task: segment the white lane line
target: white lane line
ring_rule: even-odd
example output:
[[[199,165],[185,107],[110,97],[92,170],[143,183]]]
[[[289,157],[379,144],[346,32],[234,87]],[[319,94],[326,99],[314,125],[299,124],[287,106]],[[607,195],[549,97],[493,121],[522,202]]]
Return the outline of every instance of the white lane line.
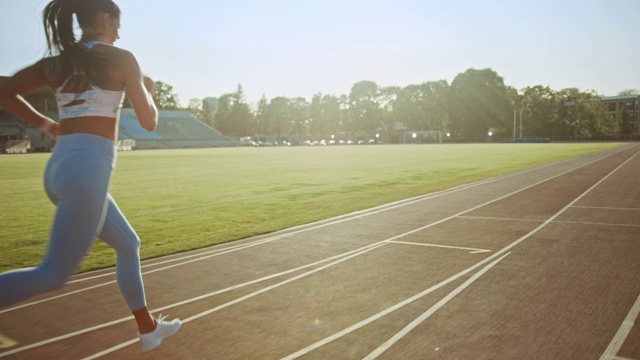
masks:
[[[458,218],[462,219],[481,220],[506,221],[510,221],[525,222],[534,222],[541,223],[545,220],[526,219],[510,218],[491,217],[473,216],[461,216]]]
[[[616,355],[620,350],[625,341],[634,325],[634,324],[640,313],[640,297],[639,295],[636,301],[627,315],[623,322],[621,326],[604,352],[600,358],[600,360],[608,360],[617,359]]]
[[[210,297],[255,284],[264,281],[299,271],[309,267],[317,266],[328,261],[332,261],[347,256],[367,251],[374,247],[378,247],[385,244],[379,243],[373,244],[319,261],[292,269],[247,282],[188,299],[183,301],[155,309],[151,312],[156,313],[176,307],[184,305]],[[17,353],[64,340],[80,335],[105,328],[111,326],[133,319],[133,315],[128,317],[122,318],[87,328],[63,335],[55,337],[8,351],[0,354],[0,358]]]
[[[362,360],[371,360],[375,359],[387,350],[440,309],[456,296],[505,258],[511,253],[509,252],[486,266],[434,305],[414,320],[368,355]]]
[[[640,208],[628,208],[612,207],[608,207],[588,206],[574,206],[574,208],[592,209],[605,210],[612,210],[631,211],[640,211]]]
[[[547,164],[522,171],[482,180],[470,184],[466,184],[432,193],[419,196],[410,199],[406,199],[372,208],[338,216],[330,219],[323,220],[310,227],[309,224],[302,225],[285,230],[287,233],[267,238],[240,245],[236,248],[233,247],[225,249],[221,253],[218,249],[211,251],[220,255],[233,251],[229,249],[238,250],[276,240],[289,236],[357,219],[387,211],[450,194],[482,185],[517,176],[574,160],[575,158],[565,160],[555,163]],[[103,286],[106,286],[117,282],[115,280],[62,294],[53,296],[37,301],[28,302],[18,306],[0,310],[0,314],[16,310],[87,291]],[[587,163],[522,189],[523,191],[527,189],[610,157],[627,150],[626,148],[598,159],[593,160]],[[172,267],[178,266],[196,261],[207,259],[218,255],[211,255],[175,265],[154,270],[153,272],[162,271]],[[73,282],[80,282],[101,277],[115,275],[113,272],[92,277],[74,280]],[[186,257],[200,256],[201,254],[196,255],[191,255]],[[145,266],[152,266],[155,264],[143,265]],[[517,190],[509,195],[517,193]],[[170,262],[173,260],[167,260],[164,262]],[[459,215],[466,213],[462,211]],[[152,273],[146,272],[142,275]]]
[[[465,216],[460,216],[459,219],[472,219],[498,221],[508,221],[531,222],[535,222],[540,223],[544,220],[519,219],[507,218],[487,217]],[[558,220],[553,223],[562,223],[584,225],[604,225],[609,226],[632,227],[640,227],[640,225],[628,224],[604,223],[595,222],[573,221],[566,221]],[[571,207],[575,209],[575,206]]]
[[[0,349],[8,348],[14,346],[18,344],[18,342],[0,333]]]
[[[409,245],[421,246],[430,247],[445,248],[449,249],[462,250],[468,251],[472,254],[491,252],[491,250],[483,249],[469,248],[465,247],[451,246],[434,244],[420,243],[411,242],[395,241],[388,241],[388,243],[402,244]]]
[[[436,290],[463,276],[488,262],[493,260],[524,241],[545,227],[573,205],[589,193],[640,153],[638,152],[580,195],[558,212],[534,229],[512,243],[483,260],[438,284],[420,293],[355,324],[341,331],[323,339],[296,352],[282,359],[283,360],[292,360],[346,335],[370,323],[377,320],[390,313],[420,298],[427,294]],[[460,215],[463,213],[452,216],[452,218]]]
[[[336,261],[285,280],[272,285],[253,292],[234,300],[228,302],[205,311],[201,312],[183,320],[182,323],[185,324],[211,314],[218,311],[244,301],[282,286],[326,269],[348,260],[384,246],[386,244],[378,244],[367,249],[343,258]],[[137,343],[139,340],[135,338],[105,350],[84,358],[83,360],[88,360],[95,359],[120,349],[126,346]]]
[[[572,221],[554,221],[554,223],[564,223],[569,224],[588,225],[605,226],[622,227],[640,227],[640,225],[626,224],[605,223],[588,222]]]

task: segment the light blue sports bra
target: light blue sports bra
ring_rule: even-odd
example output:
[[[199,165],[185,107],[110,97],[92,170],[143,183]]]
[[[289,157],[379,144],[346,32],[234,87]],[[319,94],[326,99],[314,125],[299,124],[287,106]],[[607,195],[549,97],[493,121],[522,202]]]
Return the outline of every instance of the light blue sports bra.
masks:
[[[124,98],[124,91],[104,90],[90,83],[91,88],[80,93],[64,93],[62,91],[72,76],[83,74],[79,73],[75,73],[65,80],[56,90],[55,94],[58,107],[59,117],[60,121],[65,119],[72,118],[92,116],[114,118],[118,118],[119,114]],[[80,44],[88,50],[100,42],[98,41],[91,41]]]

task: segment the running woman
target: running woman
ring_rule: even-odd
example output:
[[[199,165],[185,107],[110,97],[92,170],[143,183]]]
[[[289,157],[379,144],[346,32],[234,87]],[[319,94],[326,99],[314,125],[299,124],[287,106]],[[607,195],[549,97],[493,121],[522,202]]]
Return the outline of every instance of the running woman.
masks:
[[[114,248],[117,254],[116,267],[118,287],[135,318],[143,352],[154,349],[167,337],[176,333],[181,325],[180,319],[165,322],[164,317],[154,318],[147,307],[140,266],[139,250],[140,240],[108,192],[116,161],[116,145],[119,113],[126,93],[141,126],[148,131],[153,131],[157,125],[158,113],[152,98],[153,81],[143,75],[136,58],[131,52],[112,46],[119,37],[120,8],[112,0],[52,0],[43,10],[43,19],[49,54],[36,63],[18,72],[0,88],[0,107],[57,138],[57,143],[45,169],[44,180],[46,195],[57,206],[45,257],[37,267],[16,270],[0,274],[0,307],[17,303],[38,294],[60,288],[79,265],[92,244],[96,236]],[[48,87],[55,93],[59,115],[59,123],[48,118],[31,107],[21,96]],[[74,31],[74,14],[82,31],[81,39],[77,40]]]

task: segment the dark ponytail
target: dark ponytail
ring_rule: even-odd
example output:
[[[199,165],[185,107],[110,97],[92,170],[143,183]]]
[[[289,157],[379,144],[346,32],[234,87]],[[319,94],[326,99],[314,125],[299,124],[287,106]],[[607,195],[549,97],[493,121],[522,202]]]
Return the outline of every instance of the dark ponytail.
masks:
[[[54,55],[61,54],[72,49],[77,44],[73,30],[73,15],[75,11],[76,0],[52,0],[45,8],[43,15],[43,19],[49,55]]]
[[[120,11],[117,5],[111,0],[52,0],[45,8],[43,12],[43,22],[49,56],[58,56],[59,61],[54,62],[55,69],[51,69],[51,75],[55,75],[53,81],[61,81],[76,72],[81,72],[88,76],[98,84],[106,78],[105,69],[109,64],[109,60],[103,56],[80,48],[74,32],[74,13],[79,24],[83,28],[92,25],[100,13],[108,13],[115,18],[120,18]]]

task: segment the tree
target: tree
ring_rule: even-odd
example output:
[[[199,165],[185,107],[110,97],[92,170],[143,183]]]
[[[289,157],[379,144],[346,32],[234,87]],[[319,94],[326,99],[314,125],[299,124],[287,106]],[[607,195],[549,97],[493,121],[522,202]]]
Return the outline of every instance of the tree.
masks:
[[[400,121],[400,117],[396,109],[398,102],[399,95],[401,91],[400,87],[391,86],[382,88],[380,90],[376,101],[380,110],[379,114],[379,125],[385,136],[385,141],[390,143],[390,137],[394,127],[394,125]]]
[[[313,95],[309,110],[309,129],[312,135],[317,138],[322,138],[326,139],[338,132],[341,126],[340,124],[341,114],[339,98],[334,95],[322,95],[321,92]]]
[[[155,81],[155,91],[152,97],[156,106],[160,110],[176,110],[180,109],[178,95],[173,92],[173,86],[172,86],[161,81]],[[127,96],[123,103],[123,108],[132,108],[132,107]]]
[[[213,127],[214,123],[215,116],[218,110],[218,99],[212,98],[206,98],[202,100],[202,108],[204,120],[203,121],[207,124]]]
[[[174,93],[174,87],[161,81],[155,81],[155,91],[153,95],[153,99],[156,105],[159,110],[178,110],[180,107],[178,95]]]
[[[267,107],[266,117],[267,121],[267,127],[268,133],[275,134],[278,140],[279,140],[281,134],[289,131],[292,119],[289,107],[289,99],[285,97],[276,97],[271,100]]]
[[[405,127],[411,130],[426,130],[445,131],[449,129],[449,111],[448,107],[449,91],[449,83],[445,80],[427,82],[420,84],[412,84],[407,86],[399,91],[393,110],[397,121],[401,122]]]
[[[417,87],[416,98],[415,98],[420,116],[418,129],[425,130],[445,130],[448,126],[448,105],[449,85],[446,80],[439,80],[422,83]]]
[[[322,93],[315,93],[312,97],[309,109],[309,131],[314,138],[318,137],[322,138],[326,136],[325,130],[326,124],[326,119],[324,115],[323,102]]]
[[[290,118],[289,117],[290,124],[288,127],[290,132],[298,134],[298,139],[300,140],[303,134],[307,129],[309,121],[309,113],[310,105],[305,98],[301,97],[297,97],[295,98],[289,99],[288,105],[289,109],[288,111]],[[277,141],[280,141],[279,137]]]
[[[584,109],[582,114],[586,119],[585,125],[588,133],[592,138],[604,135],[608,136],[618,134],[619,130],[616,120],[606,114],[606,105],[601,101],[601,97],[594,91],[582,93],[585,99],[578,108]]]
[[[254,124],[255,124],[253,131],[257,134],[264,134],[267,132],[268,124],[267,114],[268,102],[264,93],[258,103],[257,108],[255,115],[255,120]]]
[[[355,122],[353,119],[351,108],[351,104],[350,100],[348,96],[342,93],[338,99],[339,110],[338,131],[344,131],[347,135],[350,139],[352,134],[356,132]]]
[[[230,120],[231,106],[231,94],[223,94],[218,100],[218,110],[215,115],[214,120],[214,127],[222,133],[226,134],[230,134],[233,132],[233,128],[232,124]]]
[[[214,120],[215,127],[221,132],[233,136],[244,136],[252,134],[255,130],[255,124],[253,124],[253,115],[249,107],[245,102],[244,92],[241,85],[239,85],[234,93],[222,95],[218,100],[218,108]]]
[[[354,84],[349,95],[350,105],[350,110],[354,127],[357,130],[370,134],[379,126],[381,117],[381,112],[378,104],[376,100],[379,94],[379,90],[378,86],[375,82],[365,80]]]
[[[242,86],[239,84],[235,92],[231,96],[231,101],[232,101],[230,114],[228,119],[231,125],[230,134],[237,136],[245,136],[251,133],[251,129],[255,128],[252,123],[254,118],[252,113],[248,105],[245,101],[245,95]]]
[[[467,141],[480,141],[486,138],[488,133],[491,129],[497,138],[507,138],[509,133],[508,116],[512,107],[503,78],[490,68],[480,70],[469,69],[463,73],[457,75],[451,84],[451,94],[448,105],[451,129],[460,140]]]
[[[401,89],[398,95],[394,109],[397,119],[406,127],[413,130],[423,129],[422,123],[425,116],[421,107],[422,92],[419,85],[412,84]]]
[[[521,103],[523,113],[523,117],[526,121],[523,127],[523,137],[554,137],[563,135],[563,131],[557,110],[560,105],[562,100],[555,91],[546,86],[536,85],[536,86],[524,88]]]
[[[205,112],[203,108],[203,103],[202,99],[194,98],[189,101],[189,104],[188,109],[192,117],[204,123],[207,123],[206,120]]]
[[[620,91],[618,94],[618,96],[639,96],[640,94],[640,90],[636,89],[627,89]]]
[[[575,88],[568,88],[560,91],[559,93],[564,102],[563,110],[561,112],[560,120],[568,135],[574,138],[582,139],[595,137],[599,135],[611,135],[617,133],[617,125],[615,120],[607,116],[604,105],[600,100],[600,97],[594,92],[582,92]]]

